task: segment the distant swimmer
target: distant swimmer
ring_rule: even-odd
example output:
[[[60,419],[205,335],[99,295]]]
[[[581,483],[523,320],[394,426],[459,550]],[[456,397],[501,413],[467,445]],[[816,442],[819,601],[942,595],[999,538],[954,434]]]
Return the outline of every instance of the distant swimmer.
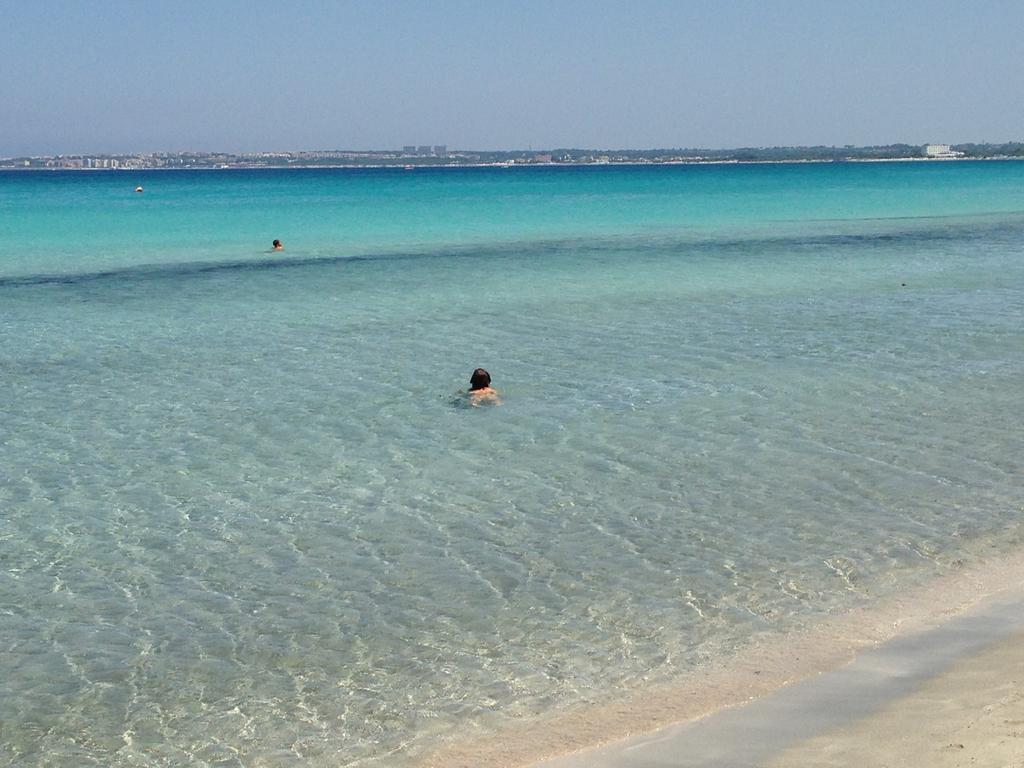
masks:
[[[137,193],[141,193],[144,191],[142,186],[137,186],[134,191]]]
[[[477,405],[488,404],[499,405],[501,404],[498,390],[491,387],[491,375],[484,369],[478,368],[473,371],[470,382],[470,387],[468,395],[471,405]]]
[[[282,243],[279,239],[273,239],[272,246],[274,251],[281,251],[285,249]]]

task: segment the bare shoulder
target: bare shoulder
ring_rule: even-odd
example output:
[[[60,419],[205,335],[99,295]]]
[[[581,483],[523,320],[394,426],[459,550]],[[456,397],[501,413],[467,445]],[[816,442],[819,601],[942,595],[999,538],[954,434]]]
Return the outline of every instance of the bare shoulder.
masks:
[[[468,394],[471,402],[475,405],[486,404],[500,405],[501,402],[498,390],[491,387],[487,387],[470,391]]]

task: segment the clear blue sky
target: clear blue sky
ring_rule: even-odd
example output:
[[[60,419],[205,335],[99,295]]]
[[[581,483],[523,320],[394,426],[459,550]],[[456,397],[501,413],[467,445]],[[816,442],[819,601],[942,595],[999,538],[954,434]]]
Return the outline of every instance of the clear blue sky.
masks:
[[[470,1],[190,0],[0,0],[0,156],[54,153],[179,150],[387,149],[407,144],[446,144],[451,148],[632,148],[1000,141],[1024,139],[1024,49],[1022,0],[962,2],[883,0],[674,0],[506,2]]]

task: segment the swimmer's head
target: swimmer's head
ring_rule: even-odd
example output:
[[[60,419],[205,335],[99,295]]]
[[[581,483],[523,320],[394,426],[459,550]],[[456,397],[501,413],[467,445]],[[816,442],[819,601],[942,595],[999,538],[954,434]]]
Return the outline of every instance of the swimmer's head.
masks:
[[[279,239],[274,239],[272,243],[273,248],[276,249],[281,249],[284,247]]]
[[[472,374],[470,382],[470,391],[484,389],[490,386],[491,380],[490,374],[485,369],[477,368]]]

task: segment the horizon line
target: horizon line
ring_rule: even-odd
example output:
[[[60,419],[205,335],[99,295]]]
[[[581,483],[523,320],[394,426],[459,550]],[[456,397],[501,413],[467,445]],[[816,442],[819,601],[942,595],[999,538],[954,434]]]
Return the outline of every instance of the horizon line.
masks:
[[[1024,139],[1003,141],[927,142],[914,143],[903,141],[859,145],[851,144],[797,144],[751,145],[728,147],[604,147],[560,146],[536,148],[500,148],[482,149],[460,148],[448,149],[446,145],[430,145],[430,149],[444,146],[446,154],[473,153],[505,153],[542,154],[556,151],[601,153],[616,152],[721,152],[787,150],[862,150],[901,147],[922,147],[941,144],[953,147],[976,146],[998,146],[1024,144]],[[373,154],[401,154],[407,145],[400,147],[367,149],[331,148],[231,150],[213,149],[86,151],[65,151],[47,154],[17,154],[0,156],[4,159],[68,157],[84,156],[183,155],[195,154],[208,155],[262,155],[324,153]],[[429,145],[416,145],[425,148]]]

